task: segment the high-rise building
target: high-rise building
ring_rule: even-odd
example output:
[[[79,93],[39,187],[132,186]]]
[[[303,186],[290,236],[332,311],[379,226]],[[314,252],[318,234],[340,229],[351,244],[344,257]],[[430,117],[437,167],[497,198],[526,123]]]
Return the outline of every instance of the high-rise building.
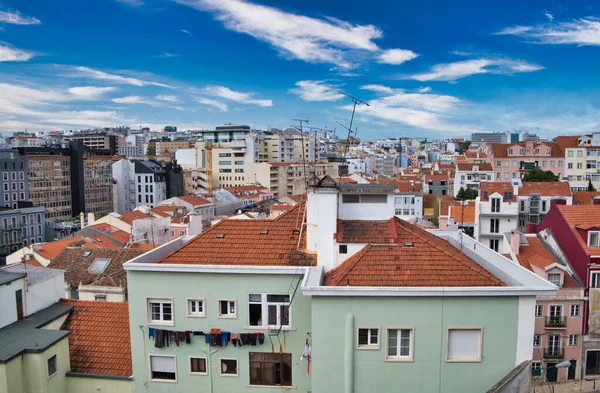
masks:
[[[18,201],[27,201],[29,198],[29,191],[27,165],[25,157],[19,155],[16,150],[8,149],[0,149],[0,206],[16,208]]]
[[[110,150],[110,155],[116,155],[118,152],[117,139],[117,135],[108,135],[102,132],[103,133],[81,134],[76,134],[62,137],[64,141],[80,141],[86,146],[92,149],[105,149]]]

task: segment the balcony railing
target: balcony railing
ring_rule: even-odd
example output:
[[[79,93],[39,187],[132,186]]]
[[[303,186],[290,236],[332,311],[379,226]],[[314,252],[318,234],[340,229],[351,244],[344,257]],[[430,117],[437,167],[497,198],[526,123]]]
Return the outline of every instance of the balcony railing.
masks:
[[[564,358],[564,348],[550,347],[544,349],[544,359],[555,359],[559,360]]]
[[[545,323],[545,327],[548,328],[565,328],[566,326],[566,317],[560,316],[548,316],[550,317],[546,317]]]

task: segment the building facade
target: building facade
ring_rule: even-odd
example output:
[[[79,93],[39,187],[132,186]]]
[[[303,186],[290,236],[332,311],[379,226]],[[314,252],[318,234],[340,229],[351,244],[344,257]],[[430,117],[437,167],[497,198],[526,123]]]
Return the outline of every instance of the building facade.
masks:
[[[139,206],[145,205],[151,207],[159,206],[160,202],[167,198],[166,172],[159,164],[154,161],[130,160],[122,159],[113,163],[112,168],[112,174],[117,186],[118,201],[117,204],[119,213],[130,211]]]
[[[0,208],[0,266],[6,263],[6,256],[24,247],[47,241],[45,212],[43,207],[26,207],[17,209],[5,208]]]
[[[17,202],[29,200],[29,186],[27,164],[25,157],[19,155],[16,150],[6,149],[0,149],[0,181],[1,185],[0,192],[0,206],[15,208],[17,207]]]
[[[520,179],[528,171],[537,169],[545,171],[550,171],[561,178],[564,176],[565,162],[564,151],[558,143],[554,142],[541,142],[525,141],[512,144],[496,144],[492,145],[488,154],[487,162],[491,164],[495,174],[494,181],[509,181],[512,179]]]
[[[474,189],[479,191],[481,181],[494,181],[494,174],[492,166],[488,163],[456,163],[456,167],[453,194],[456,197],[461,188],[468,189]]]

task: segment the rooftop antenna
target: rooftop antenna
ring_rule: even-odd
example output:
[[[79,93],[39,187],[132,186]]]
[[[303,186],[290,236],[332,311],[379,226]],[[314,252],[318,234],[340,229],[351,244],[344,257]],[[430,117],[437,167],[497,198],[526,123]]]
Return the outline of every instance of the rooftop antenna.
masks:
[[[350,124],[348,127],[344,126],[341,122],[336,122],[341,125],[343,127],[348,131],[348,136],[346,140],[344,155],[344,160],[346,159],[347,151],[348,153],[349,140],[351,136],[352,132],[353,119],[354,119],[355,114],[356,106],[360,104],[363,104],[367,106],[371,106],[368,103],[355,97],[340,91],[337,92],[349,98],[352,100],[353,104],[353,109],[351,117]]]

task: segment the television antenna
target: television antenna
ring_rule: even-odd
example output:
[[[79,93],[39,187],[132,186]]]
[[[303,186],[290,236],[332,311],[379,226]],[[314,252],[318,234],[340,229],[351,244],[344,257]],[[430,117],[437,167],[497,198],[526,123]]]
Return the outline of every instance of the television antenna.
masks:
[[[368,103],[355,97],[345,93],[342,90],[337,92],[349,98],[353,101],[353,109],[349,126],[347,127],[341,123],[336,122],[348,131],[345,147],[344,156],[345,161],[349,146],[349,142],[352,135],[352,127],[356,109],[357,105],[363,105],[370,106]]]

